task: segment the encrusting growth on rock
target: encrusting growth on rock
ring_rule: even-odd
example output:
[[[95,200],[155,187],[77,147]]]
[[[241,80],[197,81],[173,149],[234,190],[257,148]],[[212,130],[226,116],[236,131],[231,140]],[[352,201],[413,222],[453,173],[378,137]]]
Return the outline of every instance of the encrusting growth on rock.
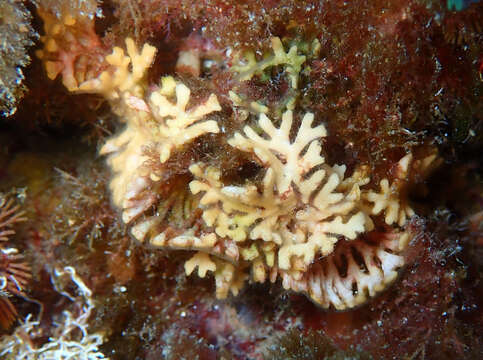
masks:
[[[103,55],[103,50],[101,42],[94,29],[94,21],[96,6],[96,1],[86,1],[76,14],[66,10],[69,6],[58,8],[53,4],[49,4],[49,1],[41,1],[37,11],[44,23],[44,35],[39,38],[44,45],[43,49],[36,52],[37,57],[42,60],[48,77],[53,80],[61,73],[63,85],[72,92],[77,89],[79,84],[95,76],[98,70],[99,60]],[[97,49],[94,53],[91,49]],[[52,5],[55,9],[50,9]]]
[[[24,3],[19,1],[11,0],[3,0],[0,4],[0,112],[0,116],[8,117],[14,114],[17,109],[17,104],[23,96],[26,91],[26,87],[23,83],[25,77],[23,73],[23,67],[26,67],[30,62],[30,57],[28,54],[28,47],[34,44],[33,40],[38,36],[31,26],[31,15]]]

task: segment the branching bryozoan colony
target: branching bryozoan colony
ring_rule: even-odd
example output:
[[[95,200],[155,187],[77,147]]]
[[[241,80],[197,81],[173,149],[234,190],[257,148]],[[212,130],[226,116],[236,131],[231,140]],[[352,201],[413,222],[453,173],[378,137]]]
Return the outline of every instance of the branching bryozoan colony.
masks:
[[[258,282],[282,280],[284,288],[306,293],[315,302],[323,306],[344,309],[359,305],[382,290],[396,278],[398,271],[404,264],[403,252],[412,237],[403,227],[414,213],[406,198],[411,170],[423,171],[435,158],[414,160],[410,152],[395,164],[394,176],[382,179],[379,184],[372,183],[368,167],[360,164],[349,176],[345,165],[328,165],[324,151],[324,139],[328,136],[326,128],[310,111],[297,111],[299,76],[308,57],[294,44],[286,52],[281,39],[272,39],[273,54],[258,62],[254,54],[245,54],[245,60],[232,67],[234,82],[240,84],[255,76],[262,76],[275,66],[283,70],[290,84],[292,97],[286,101],[286,108],[271,110],[263,104],[251,102],[250,113],[256,115],[255,119],[246,117],[232,135],[223,128],[217,119],[230,114],[222,109],[216,95],[212,94],[195,104],[191,104],[191,91],[186,85],[170,76],[162,78],[158,86],[147,87],[146,74],[154,59],[156,48],[146,44],[140,52],[129,37],[126,41],[127,54],[118,46],[106,57],[103,72],[82,82],[68,81],[70,91],[96,93],[104,96],[126,126],[122,132],[105,143],[99,153],[109,155],[108,162],[114,174],[110,185],[115,205],[121,209],[123,221],[131,226],[131,233],[138,240],[159,247],[194,251],[193,255],[185,264],[186,273],[190,274],[197,270],[198,276],[214,275],[218,298],[226,298],[230,292],[236,296],[247,280]],[[166,170],[173,155],[190,148],[197,138],[217,133],[231,149],[254,159],[262,169],[259,181],[243,179],[232,183],[223,178],[223,169],[214,162],[191,160],[184,170],[188,179],[171,192],[170,184],[176,183]],[[244,101],[234,92],[238,89],[235,84],[229,94],[234,109]],[[385,222],[384,232],[374,230],[375,222]],[[314,40],[311,52],[316,52],[320,44]]]

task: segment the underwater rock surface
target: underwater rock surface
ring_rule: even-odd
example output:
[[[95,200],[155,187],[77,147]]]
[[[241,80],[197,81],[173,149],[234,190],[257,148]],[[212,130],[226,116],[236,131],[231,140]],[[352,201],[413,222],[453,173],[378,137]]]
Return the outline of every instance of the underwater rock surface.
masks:
[[[476,1],[288,1],[229,1],[37,0],[3,5],[16,11],[2,13],[1,32],[7,31],[2,49],[14,46],[20,56],[0,63],[1,78],[12,78],[12,68],[17,68],[18,87],[2,82],[2,93],[10,91],[0,123],[0,357],[7,359],[72,358],[105,359],[434,359],[483,357],[482,332],[483,185],[482,178],[483,3]],[[21,17],[21,40],[16,42],[10,25]]]

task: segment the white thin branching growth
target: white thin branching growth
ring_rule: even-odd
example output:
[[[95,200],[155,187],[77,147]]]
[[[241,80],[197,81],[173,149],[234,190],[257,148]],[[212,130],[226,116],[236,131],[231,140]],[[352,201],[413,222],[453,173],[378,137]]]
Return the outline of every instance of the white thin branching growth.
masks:
[[[30,313],[12,335],[2,337],[0,356],[6,359],[27,360],[88,360],[109,359],[98,349],[104,341],[104,335],[100,333],[90,334],[88,322],[95,304],[92,299],[92,292],[78,275],[73,267],[65,267],[63,270],[56,269],[52,277],[52,281],[57,291],[80,306],[78,314],[74,314],[66,309],[63,313],[61,321],[55,322],[55,327],[48,341],[40,346],[35,345],[34,339],[43,331],[39,320],[33,320]],[[76,285],[79,296],[72,295],[63,289],[62,278],[66,276]]]

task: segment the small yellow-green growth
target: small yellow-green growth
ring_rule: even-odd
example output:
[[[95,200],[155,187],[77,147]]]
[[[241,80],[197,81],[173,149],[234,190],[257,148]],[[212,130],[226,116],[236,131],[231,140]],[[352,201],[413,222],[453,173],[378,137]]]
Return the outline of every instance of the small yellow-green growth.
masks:
[[[272,44],[273,54],[258,62],[253,51],[248,51],[243,54],[244,60],[236,59],[237,65],[232,66],[231,70],[237,73],[237,79],[240,81],[245,81],[250,79],[255,75],[263,75],[265,70],[271,67],[280,65],[283,66],[288,75],[291,82],[291,87],[296,90],[298,83],[298,78],[302,65],[306,59],[306,55],[298,55],[298,50],[296,45],[293,45],[286,53],[280,38],[276,37],[272,38]]]
[[[246,105],[247,101],[233,91],[229,91],[229,96],[234,106],[241,107],[247,107],[252,111],[257,114],[264,113],[262,114],[267,114],[269,110],[270,109],[266,106],[257,101],[252,101],[247,104]]]

